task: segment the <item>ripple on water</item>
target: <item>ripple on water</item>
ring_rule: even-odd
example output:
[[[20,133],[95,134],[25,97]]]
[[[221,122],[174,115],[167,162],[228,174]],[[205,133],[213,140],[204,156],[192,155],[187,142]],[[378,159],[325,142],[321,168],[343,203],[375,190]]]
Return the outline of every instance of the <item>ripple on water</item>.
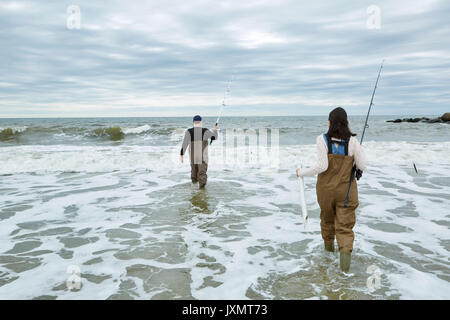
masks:
[[[40,241],[36,241],[30,240],[32,241],[25,241],[17,243],[16,243],[12,249],[4,253],[9,254],[15,254],[27,252],[39,247],[43,243]]]
[[[41,237],[59,235],[68,233],[72,232],[73,229],[69,227],[58,227],[56,228],[52,228],[38,232],[25,234],[13,237],[15,238],[13,239],[21,239],[30,238]]]
[[[141,234],[137,232],[128,230],[121,228],[113,228],[115,229],[110,229],[106,230],[106,235],[110,240],[117,239],[136,239],[141,237]]]
[[[90,243],[94,243],[99,240],[99,237],[91,237],[87,238],[79,237],[64,237],[59,239],[60,242],[63,243],[66,248],[76,248]]]
[[[42,182],[42,188],[21,187],[22,206],[9,200],[3,203],[0,219],[8,217],[8,238],[0,254],[0,286],[13,297],[23,297],[23,288],[32,274],[39,273],[36,288],[31,299],[71,298],[65,282],[67,264],[81,264],[84,287],[76,294],[79,298],[138,299],[176,299],[240,297],[259,299],[397,299],[406,292],[421,293],[407,284],[415,274],[433,277],[438,290],[449,284],[448,256],[450,241],[437,235],[428,247],[430,231],[413,227],[412,221],[423,214],[426,205],[435,206],[437,214],[427,220],[430,226],[443,230],[449,226],[447,212],[438,210],[448,205],[448,199],[427,184],[446,184],[445,180],[415,180],[396,171],[379,174],[375,171],[366,177],[374,183],[361,184],[361,217],[357,226],[357,241],[352,259],[351,274],[340,273],[338,254],[324,254],[321,242],[319,222],[319,211],[311,189],[311,223],[305,232],[298,222],[300,215],[295,177],[287,178],[288,173],[281,171],[269,176],[250,170],[237,181],[235,171],[213,171],[207,189],[201,190],[187,182],[179,183],[181,175],[185,182],[188,176],[178,173],[134,173],[118,172],[107,175],[74,173],[60,176],[62,185],[56,191],[53,176],[47,175],[51,184]],[[376,264],[382,271],[380,288],[372,292],[367,289],[367,268]],[[406,184],[413,195],[398,192]],[[31,201],[34,205],[30,215],[17,213],[31,208]],[[59,267],[61,272],[55,278],[55,270],[46,266]],[[30,175],[16,181],[30,182]],[[48,202],[41,204],[41,196],[47,197]],[[377,215],[370,211],[375,208]]]
[[[133,265],[126,268],[126,277],[137,278],[142,280],[142,284],[143,290],[147,293],[153,294],[151,298],[154,299],[193,299],[191,292],[190,285],[192,281],[189,269],[185,268],[163,269],[157,267],[139,264]]]
[[[35,268],[41,265],[41,263],[42,259],[38,258],[21,257],[17,256],[9,255],[2,255],[4,256],[0,256],[0,263],[3,267],[12,271],[16,273],[21,273]]]
[[[385,232],[393,233],[410,232],[414,230],[408,227],[393,223],[379,222],[377,223],[367,223],[368,226],[373,229],[378,230]]]
[[[33,208],[33,206],[29,205],[15,205],[11,206],[5,207],[0,211],[0,221],[3,220],[5,220],[12,217],[17,213],[23,211]]]
[[[390,292],[390,286],[385,275],[381,273],[381,287],[374,291],[370,291],[367,286],[367,278],[371,275],[366,273],[365,267],[372,265],[378,265],[383,271],[394,270],[393,265],[386,265],[383,261],[378,258],[356,251],[352,256],[352,262],[351,273],[347,274],[340,272],[339,267],[339,254],[324,252],[322,248],[313,246],[313,253],[307,254],[299,261],[299,270],[291,273],[279,272],[270,272],[267,276],[258,278],[257,282],[248,288],[246,296],[252,299],[325,299],[336,300],[359,299],[398,299],[400,295]]]

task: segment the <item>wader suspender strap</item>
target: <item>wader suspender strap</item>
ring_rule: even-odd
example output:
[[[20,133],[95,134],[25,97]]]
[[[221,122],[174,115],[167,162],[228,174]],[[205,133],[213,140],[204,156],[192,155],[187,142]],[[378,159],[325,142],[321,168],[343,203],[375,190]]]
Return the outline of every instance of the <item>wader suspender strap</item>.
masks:
[[[189,129],[188,130],[190,134],[191,140],[192,141],[194,141],[194,127]],[[202,141],[204,136],[205,132],[209,129],[206,128],[202,128]]]
[[[327,140],[328,150],[328,154],[332,154],[332,143],[330,137],[326,134],[325,136]]]
[[[347,157],[348,153],[348,150],[349,140],[339,141],[332,141],[328,134],[325,134],[326,140],[327,138],[328,149],[328,153],[331,154],[332,154],[332,143],[336,143],[340,145],[344,145],[345,150],[345,154]]]

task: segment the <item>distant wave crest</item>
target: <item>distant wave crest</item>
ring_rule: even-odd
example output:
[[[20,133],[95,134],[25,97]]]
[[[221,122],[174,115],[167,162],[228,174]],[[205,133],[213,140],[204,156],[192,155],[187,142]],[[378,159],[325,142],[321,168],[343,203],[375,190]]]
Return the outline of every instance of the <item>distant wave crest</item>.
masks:
[[[19,135],[23,132],[27,130],[27,127],[23,126],[24,127],[16,127],[0,128],[0,141],[4,141],[9,140]]]
[[[150,135],[157,136],[161,135],[166,136],[172,134],[176,128],[162,128],[158,127],[153,129],[153,125],[145,124],[137,127],[122,127],[118,125],[107,127],[99,127],[92,129],[92,127],[80,127],[74,126],[70,127],[54,126],[44,127],[46,126],[18,127],[0,127],[0,141],[14,143],[20,143],[23,138],[28,140],[30,138],[37,141],[41,138],[46,139],[50,139],[55,138],[59,141],[64,138],[69,139],[75,138],[80,139],[98,138],[107,140],[116,141],[122,140],[127,136],[131,136]]]

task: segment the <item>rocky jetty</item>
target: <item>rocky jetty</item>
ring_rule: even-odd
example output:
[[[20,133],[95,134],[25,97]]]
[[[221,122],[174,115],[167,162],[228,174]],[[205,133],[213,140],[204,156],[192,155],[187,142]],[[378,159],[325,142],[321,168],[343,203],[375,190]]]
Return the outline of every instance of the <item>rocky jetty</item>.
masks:
[[[446,113],[440,117],[434,118],[420,117],[422,118],[407,118],[391,120],[387,120],[387,122],[397,123],[406,122],[414,123],[418,122],[431,123],[450,123],[450,112]]]

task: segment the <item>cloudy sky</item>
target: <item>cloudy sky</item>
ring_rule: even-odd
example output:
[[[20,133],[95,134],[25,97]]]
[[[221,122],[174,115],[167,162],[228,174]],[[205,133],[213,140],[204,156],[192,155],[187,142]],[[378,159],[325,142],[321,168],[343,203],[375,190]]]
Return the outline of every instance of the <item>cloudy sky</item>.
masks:
[[[442,114],[450,109],[450,0],[345,1],[327,0],[306,1],[262,0],[115,1],[70,0],[22,1],[0,1],[0,117],[147,116],[185,116],[198,113],[213,116],[217,113],[229,79],[235,75],[224,115],[326,115],[332,106],[343,106],[352,114],[362,114],[366,112],[380,63],[386,59],[375,101],[374,114]],[[72,21],[67,9],[71,5],[80,6],[81,29],[68,29],[67,20]],[[375,4],[380,10],[380,29],[374,29],[375,13],[366,9]]]

